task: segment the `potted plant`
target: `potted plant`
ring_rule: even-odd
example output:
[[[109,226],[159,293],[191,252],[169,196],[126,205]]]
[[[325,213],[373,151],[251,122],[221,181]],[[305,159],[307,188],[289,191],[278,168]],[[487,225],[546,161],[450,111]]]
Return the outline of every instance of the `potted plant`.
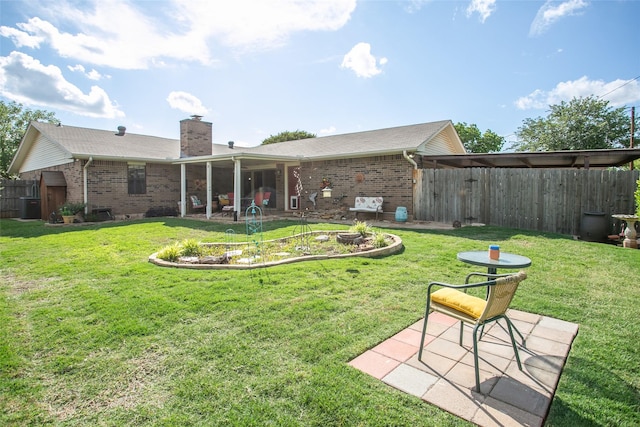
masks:
[[[65,202],[59,209],[60,214],[62,217],[65,224],[73,223],[74,221],[75,215],[79,213],[87,206],[83,203],[77,203]]]

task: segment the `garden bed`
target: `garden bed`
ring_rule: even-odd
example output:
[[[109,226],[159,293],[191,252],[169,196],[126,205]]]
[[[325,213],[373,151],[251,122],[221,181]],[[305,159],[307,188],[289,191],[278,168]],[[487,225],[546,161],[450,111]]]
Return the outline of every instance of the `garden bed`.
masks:
[[[204,254],[178,257],[175,261],[164,260],[159,256],[160,251],[153,254],[149,257],[149,262],[164,267],[199,269],[241,269],[258,268],[297,262],[349,257],[375,257],[391,255],[400,251],[403,247],[402,240],[398,236],[387,233],[380,233],[384,238],[385,246],[376,247],[376,233],[367,234],[360,239],[347,239],[350,243],[341,243],[343,235],[352,234],[345,231],[313,231],[280,239],[266,240],[261,242],[254,240],[236,243],[198,243],[203,249]]]

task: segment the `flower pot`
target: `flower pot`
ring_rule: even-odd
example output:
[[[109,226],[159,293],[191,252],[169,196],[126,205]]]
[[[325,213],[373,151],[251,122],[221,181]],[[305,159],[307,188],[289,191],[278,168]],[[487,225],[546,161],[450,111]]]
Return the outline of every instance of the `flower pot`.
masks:
[[[66,224],[72,224],[74,221],[75,216],[73,215],[69,216],[65,215],[62,216],[63,220],[63,223]]]
[[[323,198],[330,198],[332,194],[332,189],[330,189],[326,188],[322,190]]]

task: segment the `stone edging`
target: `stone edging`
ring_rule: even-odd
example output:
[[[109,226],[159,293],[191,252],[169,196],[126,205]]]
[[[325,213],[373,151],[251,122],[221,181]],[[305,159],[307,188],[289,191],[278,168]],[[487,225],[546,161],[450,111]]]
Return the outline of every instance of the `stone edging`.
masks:
[[[401,238],[396,235],[388,233],[383,233],[388,238],[390,238],[394,241],[389,245],[382,248],[377,248],[367,251],[344,254],[332,255],[312,255],[282,259],[282,260],[266,262],[259,262],[252,264],[206,264],[176,263],[167,261],[157,258],[157,252],[151,255],[148,260],[153,264],[164,267],[183,268],[187,269],[222,270],[226,269],[230,270],[237,269],[241,270],[267,267],[291,263],[314,260],[329,259],[352,257],[366,257],[368,258],[391,255],[403,249],[403,244]],[[347,232],[343,230],[341,231],[312,231],[311,234],[322,234],[329,235]],[[236,243],[236,245],[246,245],[247,241],[242,243]],[[290,236],[286,239],[294,238],[301,235]],[[283,238],[270,240],[281,240]]]

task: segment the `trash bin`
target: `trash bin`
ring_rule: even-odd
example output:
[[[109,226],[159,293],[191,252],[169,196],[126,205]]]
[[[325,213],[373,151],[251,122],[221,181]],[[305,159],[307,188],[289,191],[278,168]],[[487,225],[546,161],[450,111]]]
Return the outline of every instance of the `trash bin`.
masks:
[[[20,197],[20,219],[40,219],[41,215],[40,208],[40,198],[30,197]]]
[[[580,232],[580,239],[585,241],[596,242],[606,242],[609,232],[609,223],[606,214],[603,212],[584,212],[583,214]]]
[[[395,218],[396,222],[406,222],[408,214],[407,213],[407,209],[406,207],[398,206],[395,213]]]

